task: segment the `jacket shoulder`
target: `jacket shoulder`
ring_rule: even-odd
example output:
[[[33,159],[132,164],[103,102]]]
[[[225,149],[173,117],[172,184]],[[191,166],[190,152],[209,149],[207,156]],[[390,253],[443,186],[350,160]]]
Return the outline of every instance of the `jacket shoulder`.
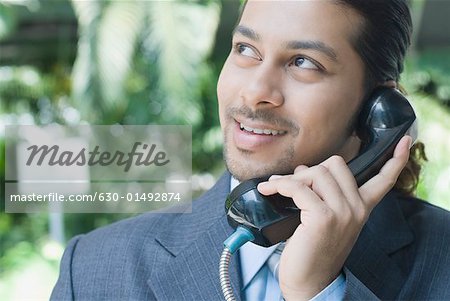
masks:
[[[414,242],[410,249],[412,250],[412,257],[405,256],[404,260],[409,259],[410,272],[406,283],[400,297],[404,299],[415,300],[448,300],[450,296],[450,282],[446,279],[450,279],[450,250],[448,247],[450,240],[450,212],[444,209],[419,199],[409,197],[399,198],[399,203],[404,213],[405,218],[414,235]]]
[[[224,215],[223,201],[218,201],[224,198],[229,191],[229,183],[230,175],[225,173],[211,189],[198,199],[182,207],[177,207],[175,214],[173,208],[165,211],[147,213],[120,221],[73,238],[68,244],[61,261],[60,275],[50,300],[154,300],[155,298],[148,282],[153,270],[166,264],[177,249],[187,243],[194,241],[197,235],[209,225],[213,224],[219,217]]]
[[[211,189],[194,201],[159,211],[146,213],[119,221],[97,229],[78,237],[78,242],[73,256],[75,260],[77,254],[87,254],[93,258],[103,258],[104,261],[114,260],[115,254],[125,254],[130,258],[140,258],[144,249],[148,252],[158,243],[156,238],[160,237],[175,236],[180,240],[180,236],[187,235],[189,236],[188,229],[201,226],[202,220],[208,219],[213,220],[220,214],[224,212],[222,203],[217,201],[217,194],[223,193],[223,189],[228,191],[229,179],[229,174],[225,173]]]
[[[450,212],[445,209],[432,204],[423,200],[414,197],[400,196],[398,200],[399,205],[403,213],[405,218],[409,225],[415,233],[426,233],[428,232],[439,233],[444,236],[450,238]]]

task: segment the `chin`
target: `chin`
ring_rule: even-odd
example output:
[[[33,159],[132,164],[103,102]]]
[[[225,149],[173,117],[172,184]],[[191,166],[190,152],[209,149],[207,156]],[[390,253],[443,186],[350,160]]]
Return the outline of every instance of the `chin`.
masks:
[[[237,180],[242,181],[254,178],[272,175],[276,174],[281,175],[292,174],[296,166],[294,163],[294,152],[293,148],[289,148],[281,152],[277,155],[275,154],[269,158],[258,158],[250,153],[240,150],[232,149],[231,151],[228,149],[229,145],[224,148],[223,154],[225,161],[226,167]]]
[[[254,178],[268,176],[276,174],[281,175],[289,174],[293,173],[294,168],[283,163],[279,162],[274,162],[271,164],[263,163],[259,164],[255,163],[251,163],[249,164],[247,160],[238,161],[231,159],[226,158],[226,166],[229,172],[240,182]]]

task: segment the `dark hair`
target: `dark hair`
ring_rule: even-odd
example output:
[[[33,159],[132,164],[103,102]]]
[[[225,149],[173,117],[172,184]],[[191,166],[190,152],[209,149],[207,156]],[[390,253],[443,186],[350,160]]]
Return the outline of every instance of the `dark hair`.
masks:
[[[363,17],[363,22],[352,42],[355,49],[362,59],[365,65],[365,82],[366,94],[369,95],[372,90],[379,85],[389,80],[393,80],[398,83],[401,74],[403,70],[404,59],[408,48],[411,42],[412,26],[411,14],[406,0],[334,0],[337,4],[346,6],[356,11],[359,15]],[[397,189],[406,194],[413,194],[417,187],[422,163],[427,160],[423,143],[418,142],[411,148],[409,161],[399,177],[395,186]],[[404,94],[407,93],[401,89]]]
[[[366,95],[370,95],[373,89],[387,81],[392,80],[398,83],[401,74],[403,70],[404,59],[408,48],[411,42],[412,28],[412,23],[410,11],[406,0],[332,0],[338,5],[342,5],[356,11],[363,19],[362,23],[352,40],[353,46],[361,58],[365,65],[365,78],[364,82]],[[418,185],[422,162],[427,160],[425,154],[423,143],[418,142],[411,148],[409,160],[406,166],[399,177],[395,186],[398,190],[406,194],[413,194]],[[247,2],[246,0],[241,8],[240,18]]]
[[[366,84],[368,88],[373,88],[381,83],[390,80],[399,81],[403,66],[404,58],[411,41],[412,27],[411,15],[406,0],[333,0],[338,4],[344,5],[354,10],[363,17],[363,22],[362,26],[358,28],[358,32],[355,38],[352,42],[355,49],[362,59],[366,67]]]

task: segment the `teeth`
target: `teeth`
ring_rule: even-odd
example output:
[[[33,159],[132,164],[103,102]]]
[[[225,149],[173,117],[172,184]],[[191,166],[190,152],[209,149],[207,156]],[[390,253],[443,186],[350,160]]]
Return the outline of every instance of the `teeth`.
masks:
[[[240,129],[243,130],[257,134],[276,135],[283,134],[287,131],[282,131],[267,129],[262,129],[252,128],[240,123]]]

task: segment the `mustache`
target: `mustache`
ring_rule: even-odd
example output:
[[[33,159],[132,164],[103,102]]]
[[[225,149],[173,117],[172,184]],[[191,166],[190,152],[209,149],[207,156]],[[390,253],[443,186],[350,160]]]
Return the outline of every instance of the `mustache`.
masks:
[[[234,119],[235,116],[241,116],[248,119],[260,121],[266,123],[275,125],[277,128],[289,131],[294,135],[297,135],[299,131],[299,126],[294,122],[290,120],[283,117],[279,116],[270,110],[261,109],[253,110],[248,107],[244,105],[239,107],[233,107],[227,108],[226,113],[227,118]]]

